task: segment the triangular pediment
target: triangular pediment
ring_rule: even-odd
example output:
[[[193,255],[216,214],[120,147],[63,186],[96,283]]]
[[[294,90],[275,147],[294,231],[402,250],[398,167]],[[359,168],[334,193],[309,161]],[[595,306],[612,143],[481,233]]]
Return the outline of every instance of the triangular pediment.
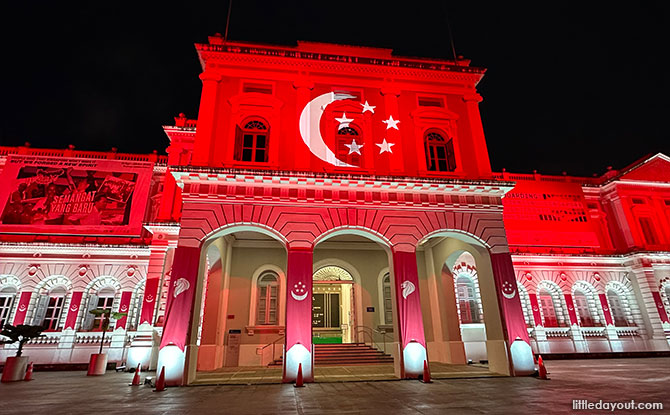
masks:
[[[655,155],[632,166],[626,171],[620,175],[619,180],[634,181],[670,182],[670,157],[669,157],[661,153]]]

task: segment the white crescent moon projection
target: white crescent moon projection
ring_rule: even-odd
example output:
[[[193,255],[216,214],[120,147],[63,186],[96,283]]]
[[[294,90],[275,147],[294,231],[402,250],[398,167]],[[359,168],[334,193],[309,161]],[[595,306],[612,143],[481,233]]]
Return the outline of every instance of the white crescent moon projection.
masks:
[[[514,290],[510,293],[506,293],[503,289],[502,291],[502,295],[507,299],[511,299],[514,298],[515,294],[516,294],[516,290]]]
[[[305,299],[306,298],[308,293],[306,292],[302,295],[297,295],[292,291],[291,290],[291,294],[293,298],[297,301],[301,301]]]
[[[357,97],[344,93],[329,92],[319,96],[310,101],[303,109],[299,121],[299,128],[302,139],[309,149],[311,153],[323,161],[338,167],[359,167],[346,163],[339,159],[325,143],[320,131],[320,121],[326,107],[333,102]]]

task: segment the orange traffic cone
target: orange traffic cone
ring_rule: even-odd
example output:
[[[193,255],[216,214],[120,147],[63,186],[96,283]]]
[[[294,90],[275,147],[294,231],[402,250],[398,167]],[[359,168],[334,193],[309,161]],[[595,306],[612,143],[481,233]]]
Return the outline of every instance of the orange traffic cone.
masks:
[[[166,390],[165,389],[165,367],[163,366],[161,370],[160,374],[156,382],[156,386],[154,390],[154,392],[158,392]]]
[[[300,363],[299,366],[295,384],[294,387],[302,387],[304,386],[302,368],[302,363]]]
[[[140,376],[141,368],[141,364],[138,364],[137,370],[135,372],[132,382],[129,386],[139,386],[141,381]]]
[[[542,356],[538,356],[538,377],[539,379],[548,380],[546,368],[543,362]]]
[[[422,382],[425,383],[432,383],[429,367],[427,361],[428,360],[424,360],[424,366],[423,375],[421,379]]]
[[[30,381],[32,380],[33,368],[33,362],[30,362],[27,368],[26,373],[24,379],[24,381]]]

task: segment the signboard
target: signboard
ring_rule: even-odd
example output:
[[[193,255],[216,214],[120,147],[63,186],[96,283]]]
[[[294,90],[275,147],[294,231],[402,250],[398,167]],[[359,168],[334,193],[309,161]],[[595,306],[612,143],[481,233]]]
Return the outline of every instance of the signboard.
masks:
[[[599,247],[599,242],[592,223],[589,218],[588,211],[581,185],[577,183],[534,181],[519,181],[513,190],[507,193],[503,199],[505,229],[510,245],[557,246],[566,247]]]
[[[86,234],[91,235],[138,235],[141,230],[154,163],[144,162],[10,155],[1,174],[0,203],[2,210],[0,218],[0,232],[13,233]]]

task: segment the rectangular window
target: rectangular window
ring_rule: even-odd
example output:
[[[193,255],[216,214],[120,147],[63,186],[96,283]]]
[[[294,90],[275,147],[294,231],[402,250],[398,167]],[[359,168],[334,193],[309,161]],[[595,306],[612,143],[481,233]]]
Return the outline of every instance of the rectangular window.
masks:
[[[441,98],[437,97],[433,97],[419,96],[418,99],[418,106],[423,107],[438,107],[443,108],[444,106],[444,100]]]
[[[111,310],[113,305],[114,297],[98,297],[98,303],[95,309],[103,311],[107,309]],[[95,315],[93,322],[93,330],[102,330],[102,325],[104,321],[104,315]]]
[[[542,315],[544,322],[544,327],[558,327],[558,323],[553,303],[552,297],[544,295],[540,297],[540,303],[542,311]]]
[[[651,245],[658,245],[659,241],[655,232],[652,219],[648,217],[640,217],[639,220],[640,227],[642,231],[646,244]]]
[[[59,330],[59,322],[63,306],[64,301],[64,297],[49,297],[48,303],[45,316],[42,325],[46,330]]]
[[[14,296],[5,295],[0,297],[0,329],[8,322],[7,320],[9,319],[13,303]]]
[[[256,93],[267,94],[272,95],[273,91],[273,88],[271,84],[256,83],[248,82],[243,83],[243,93]]]

